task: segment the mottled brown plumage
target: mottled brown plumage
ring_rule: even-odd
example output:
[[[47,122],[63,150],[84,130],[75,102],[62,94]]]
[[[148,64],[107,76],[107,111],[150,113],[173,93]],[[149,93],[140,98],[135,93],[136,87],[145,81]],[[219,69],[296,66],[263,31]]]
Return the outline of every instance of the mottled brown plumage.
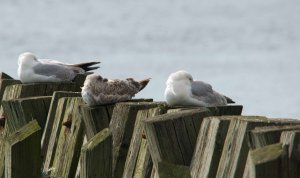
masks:
[[[121,80],[117,79],[113,80],[109,80],[99,75],[94,74],[87,76],[87,77],[82,88],[82,96],[85,102],[89,105],[96,105],[113,103],[130,100],[134,95],[140,91],[145,88],[145,86],[149,83],[150,79],[140,80],[142,81],[137,81],[132,78],[128,78],[125,80]]]

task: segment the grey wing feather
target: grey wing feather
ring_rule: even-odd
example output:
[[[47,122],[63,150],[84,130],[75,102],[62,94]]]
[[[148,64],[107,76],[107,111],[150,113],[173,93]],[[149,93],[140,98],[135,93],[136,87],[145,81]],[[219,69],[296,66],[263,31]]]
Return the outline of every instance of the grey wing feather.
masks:
[[[62,65],[40,64],[42,63],[38,64],[33,67],[33,71],[37,74],[47,76],[56,76],[58,78],[64,79],[68,77],[73,74],[74,76],[74,72],[71,71]]]
[[[207,83],[200,81],[194,81],[192,84],[192,94],[198,96],[204,96],[210,93],[213,93],[213,90],[211,85]]]
[[[213,90],[211,85],[201,81],[196,81],[192,83],[192,93],[194,96],[194,97],[211,105],[221,105],[226,104],[226,99],[224,96]]]

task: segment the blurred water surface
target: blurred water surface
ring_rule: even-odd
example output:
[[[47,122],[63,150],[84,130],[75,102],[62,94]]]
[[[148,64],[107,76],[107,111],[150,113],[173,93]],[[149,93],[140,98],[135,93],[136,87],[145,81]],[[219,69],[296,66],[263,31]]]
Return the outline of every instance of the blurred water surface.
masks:
[[[137,97],[153,98],[157,100],[164,100],[163,94],[166,80],[169,74],[181,68],[191,72],[195,79],[202,80],[212,84],[216,90],[231,97],[239,104],[244,105],[244,115],[265,115],[271,117],[285,117],[300,118],[300,1],[294,0],[223,0],[212,0],[208,1],[200,0],[151,0],[112,0],[108,1],[100,0],[42,0],[0,0],[0,70],[16,77],[18,54],[27,51],[31,51],[41,58],[53,58],[70,63],[96,59],[101,61],[101,68],[97,72],[108,78],[120,78],[133,77],[139,79],[151,77],[153,81]]]

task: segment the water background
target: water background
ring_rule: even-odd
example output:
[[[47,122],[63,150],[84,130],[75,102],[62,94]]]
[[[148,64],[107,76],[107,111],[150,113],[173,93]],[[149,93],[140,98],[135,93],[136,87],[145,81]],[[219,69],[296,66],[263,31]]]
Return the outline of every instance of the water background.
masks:
[[[196,79],[205,81],[213,85],[214,89],[230,97],[244,106],[244,115],[265,115],[269,117],[300,118],[300,0],[211,0],[207,1],[201,0],[109,0],[42,0],[0,0],[0,70],[16,78],[17,74],[17,59],[19,54],[26,51],[34,52],[39,58],[52,58],[66,62],[73,63],[89,60],[101,60],[101,68],[96,72],[108,78],[122,78],[133,77],[139,79],[151,77],[150,85],[135,97],[140,98],[153,98],[158,101],[163,101],[165,82],[169,74],[183,68],[190,72]]]

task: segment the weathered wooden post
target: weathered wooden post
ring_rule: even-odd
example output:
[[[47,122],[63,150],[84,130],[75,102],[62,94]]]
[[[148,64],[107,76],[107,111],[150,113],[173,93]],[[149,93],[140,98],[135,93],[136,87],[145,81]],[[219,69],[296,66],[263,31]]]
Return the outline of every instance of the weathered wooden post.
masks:
[[[148,102],[142,101],[144,102],[131,102],[117,103],[114,108],[110,125],[110,130],[112,131],[113,139],[113,177],[122,177],[125,163],[133,132],[137,116],[138,111],[148,109],[154,108],[158,106],[158,103]]]
[[[248,153],[249,149],[247,133],[256,127],[264,126],[269,125],[274,125],[293,124],[300,122],[296,120],[292,120],[288,121],[285,119],[269,119],[261,117],[251,117],[241,116],[231,120],[228,130],[226,138],[224,144],[216,176],[217,178],[232,177],[242,177],[244,171]]]
[[[92,107],[85,105],[78,106],[80,107],[80,113],[84,123],[86,136],[87,136],[87,140],[89,140],[99,132],[105,128],[108,128],[112,115],[113,110],[115,106],[116,105],[112,104],[110,105],[94,106]]]
[[[148,143],[154,166],[158,171],[158,163],[162,161],[166,161],[173,164],[189,166],[191,161],[193,152],[197,137],[199,128],[204,117],[210,116],[210,111],[204,107],[196,109],[170,113],[150,118],[144,120],[144,126]]]
[[[57,91],[53,94],[49,110],[47,117],[47,119],[42,137],[42,144],[41,142],[42,148],[42,152],[43,162],[45,162],[47,152],[49,143],[50,143],[50,138],[52,134],[52,144],[49,148],[49,152],[54,151],[55,151],[56,145],[55,143],[57,139],[61,126],[61,124],[63,119],[63,115],[65,111],[67,103],[65,99],[60,101],[61,98],[68,97],[79,97],[82,95],[78,92],[58,91]],[[53,155],[50,152],[49,155]],[[47,160],[51,162],[50,160],[49,159]],[[47,164],[49,163],[48,161]]]
[[[286,166],[287,168],[287,146],[284,146],[280,143],[276,144],[270,145],[253,150],[250,150],[248,156],[247,163],[243,177],[244,178],[288,178],[287,173]]]
[[[6,154],[6,158],[5,162],[6,166],[5,177],[8,178],[15,178],[22,177],[35,178],[39,178],[41,173],[41,154],[40,156],[41,150],[40,146],[41,136],[41,129],[38,124],[37,121],[33,120],[15,132],[10,135],[7,140]]]
[[[272,144],[279,143],[280,141],[281,133],[285,131],[296,130],[300,130],[300,120],[299,123],[296,125],[290,125],[276,126],[272,126],[258,127],[254,129],[249,132],[249,143],[252,149],[256,149],[262,147]],[[287,120],[286,120],[287,122],[289,121]]]
[[[89,177],[90,178],[112,178],[112,137],[111,133],[108,128],[106,128],[100,132],[90,139],[87,143],[83,145],[81,153],[81,166],[80,177],[85,178]]]
[[[191,170],[191,174],[193,178],[208,178],[215,177],[218,167],[221,156],[222,151],[227,134],[230,122],[235,117],[208,117],[203,120],[200,128],[195,149],[193,158],[191,162],[190,168]]]
[[[177,165],[169,163],[163,161],[158,163],[158,173],[160,178],[191,178],[190,171],[188,166]]]
[[[156,105],[151,106],[154,108],[145,109],[138,111],[131,140],[126,160],[124,168],[123,177],[123,178],[136,176],[137,177],[141,176],[141,178],[144,177],[149,177],[151,173],[152,167],[152,162],[150,157],[150,153],[145,145],[149,145],[145,142],[142,146],[142,141],[147,139],[143,139],[144,131],[143,123],[142,120],[166,113],[167,111],[167,106],[163,103],[156,103]],[[145,172],[143,172],[144,175],[141,174],[141,170]]]
[[[295,130],[291,131],[286,131],[282,132],[281,136],[280,141],[283,145],[287,145],[288,147],[288,177],[291,178],[299,178],[300,176],[300,131],[298,130]]]
[[[79,160],[80,152],[83,141],[83,125],[82,120],[79,113],[79,105],[83,104],[83,101],[81,97],[68,97],[66,98],[61,98],[59,101],[58,106],[65,104],[65,108],[59,114],[57,111],[58,117],[58,123],[54,122],[53,130],[55,131],[51,136],[46,158],[44,165],[43,172],[49,174],[55,177],[68,177],[73,178],[75,175],[77,167]]]
[[[5,133],[4,129],[5,125],[5,117],[3,111],[2,105],[1,105],[4,92],[6,87],[10,85],[16,84],[20,84],[21,82],[17,80],[15,80],[11,77],[5,73],[1,72],[3,73],[0,73],[0,177],[2,177],[4,178],[4,172],[5,166],[4,159],[5,155],[4,151],[5,143]]]
[[[2,103],[3,109],[5,114],[6,120],[5,128],[7,133],[11,133],[25,125],[29,122],[35,119],[39,124],[43,131],[45,125],[48,112],[50,104],[51,98],[50,96],[43,96],[41,97],[34,97],[15,99],[7,100],[3,100]]]

